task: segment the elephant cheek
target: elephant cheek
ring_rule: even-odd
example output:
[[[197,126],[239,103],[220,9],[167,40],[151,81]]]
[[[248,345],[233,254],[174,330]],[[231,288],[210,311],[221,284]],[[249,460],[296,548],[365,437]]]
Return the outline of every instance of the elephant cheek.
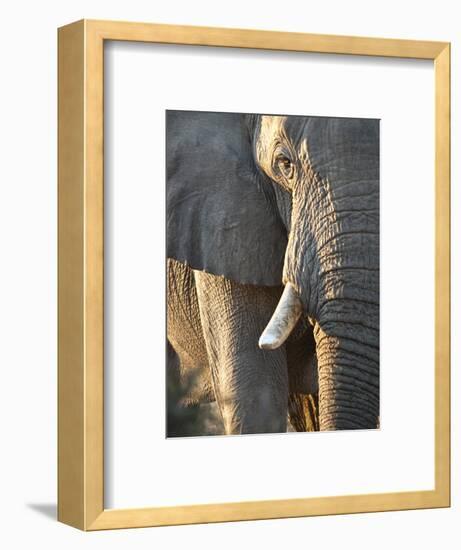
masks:
[[[283,285],[291,284],[297,293],[301,301],[304,313],[310,317],[316,317],[317,311],[318,275],[320,268],[317,246],[318,237],[315,236],[316,222],[312,217],[310,202],[310,193],[301,189],[293,195],[293,202],[291,226],[285,255],[283,271]]]

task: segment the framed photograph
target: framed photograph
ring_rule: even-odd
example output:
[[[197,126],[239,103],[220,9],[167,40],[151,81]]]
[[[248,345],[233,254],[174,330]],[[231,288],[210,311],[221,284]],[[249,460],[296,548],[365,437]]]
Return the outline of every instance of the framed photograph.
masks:
[[[92,530],[444,507],[450,506],[450,51],[449,43],[84,20],[59,28],[59,169],[59,373],[58,520],[84,530]]]

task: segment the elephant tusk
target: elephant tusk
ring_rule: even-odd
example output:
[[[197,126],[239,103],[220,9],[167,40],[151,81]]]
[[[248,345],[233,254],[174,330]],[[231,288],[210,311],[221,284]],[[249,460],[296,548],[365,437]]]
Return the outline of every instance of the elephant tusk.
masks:
[[[291,283],[287,283],[276,309],[266,328],[263,332],[259,340],[259,347],[262,349],[276,349],[282,345],[291,333],[302,313],[303,309],[301,301],[295,289]]]

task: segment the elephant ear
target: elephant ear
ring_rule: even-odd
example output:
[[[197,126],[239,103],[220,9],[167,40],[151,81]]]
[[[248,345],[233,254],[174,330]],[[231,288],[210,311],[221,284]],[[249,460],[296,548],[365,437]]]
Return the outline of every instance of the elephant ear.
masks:
[[[223,276],[241,283],[272,286],[281,284],[283,263],[287,240],[286,230],[268,193],[271,186],[262,182],[254,163],[249,132],[243,115],[235,114],[179,111],[167,111],[166,126],[167,179],[166,183],[167,201],[167,256],[196,269]]]

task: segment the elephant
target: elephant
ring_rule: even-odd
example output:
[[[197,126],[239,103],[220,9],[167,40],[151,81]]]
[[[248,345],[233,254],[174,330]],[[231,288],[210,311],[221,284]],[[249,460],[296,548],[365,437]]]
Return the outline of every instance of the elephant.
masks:
[[[264,433],[285,431],[288,411],[298,429],[305,427],[303,414],[312,430],[377,429],[379,420],[379,119],[167,111],[167,195],[168,339],[178,355],[182,378],[192,379],[186,400],[198,402],[216,399],[227,433]]]

